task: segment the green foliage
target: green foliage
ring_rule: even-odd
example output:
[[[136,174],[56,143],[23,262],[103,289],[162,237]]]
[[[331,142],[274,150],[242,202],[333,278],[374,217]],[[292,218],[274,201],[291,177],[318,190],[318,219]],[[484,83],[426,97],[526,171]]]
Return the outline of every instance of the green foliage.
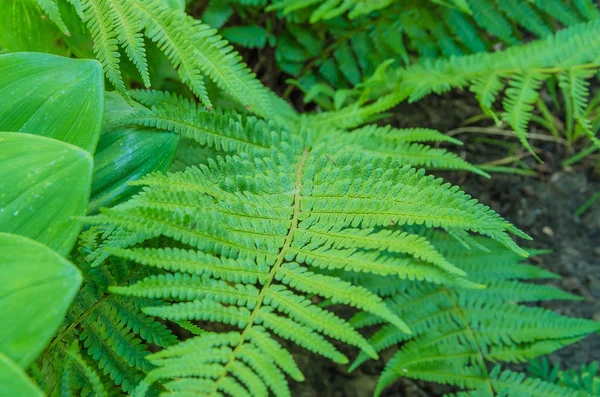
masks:
[[[53,139],[22,133],[2,133],[0,135],[0,162],[8,164],[0,169],[0,189],[3,193],[0,197],[0,231],[27,236],[46,245],[64,255],[70,251],[81,228],[81,222],[72,217],[84,215],[89,197],[92,171],[92,159],[88,152],[81,149]],[[35,222],[31,222],[31,217],[35,217]]]
[[[114,299],[105,292],[108,287],[140,276],[136,269],[122,264],[107,265],[104,269],[91,269],[84,254],[70,258],[83,270],[85,281],[80,291],[81,275],[63,256],[69,255],[81,228],[80,216],[85,214],[91,187],[96,195],[91,203],[102,201],[104,205],[135,193],[124,184],[130,179],[148,172],[169,167],[178,137],[172,134],[159,145],[148,145],[132,160],[136,139],[147,134],[163,137],[164,133],[148,129],[125,131],[111,125],[110,120],[133,112],[122,99],[109,95],[105,114],[100,65],[94,61],[72,60],[44,54],[20,53],[0,56],[3,69],[0,113],[12,115],[3,120],[3,127],[21,132],[0,132],[0,159],[4,165],[0,173],[0,230],[25,235],[56,249],[58,254],[38,243],[12,234],[0,233],[0,266],[3,272],[0,305],[1,316],[11,319],[1,333],[0,353],[26,368],[46,345],[60,326],[59,334],[29,371],[47,395],[70,395],[73,391],[100,396],[107,390],[113,395],[114,384],[130,391],[151,367],[144,357],[149,353],[140,339],[162,347],[175,343],[175,338],[164,325],[152,320],[140,312],[141,301]],[[81,250],[89,253],[97,247],[98,230],[84,232]],[[108,118],[94,160],[99,160],[94,173],[91,153],[95,151],[103,115]],[[18,394],[21,381],[13,374],[12,391]],[[120,142],[111,148],[104,141],[114,142],[115,137],[120,137]],[[136,166],[135,171],[124,167],[130,160]],[[57,139],[82,146],[85,150]]]
[[[209,6],[202,18],[212,26],[219,28],[238,11],[245,22],[249,14],[264,22],[264,12],[273,11],[264,26],[274,38],[278,65],[280,69],[297,79],[296,85],[309,94],[322,93],[328,86],[337,89],[354,87],[372,74],[382,62],[392,59],[396,67],[409,65],[417,61],[491,51],[501,45],[520,44],[533,38],[546,38],[562,26],[569,26],[599,18],[600,12],[595,4],[590,0],[577,1],[575,7],[565,0],[539,1],[493,0],[477,1],[464,0],[448,1],[431,0],[427,1],[403,0],[369,1],[345,0],[311,1],[299,0],[273,0],[270,5],[257,7],[255,15],[251,7],[236,8],[233,1],[231,5]],[[229,26],[224,29],[235,31],[237,37],[257,37],[254,26]],[[233,43],[248,47],[258,46],[252,39],[237,40],[232,36]],[[319,95],[318,104],[330,107],[326,95]],[[284,28],[277,31],[272,27],[283,24]]]
[[[125,117],[135,111],[122,97],[115,93],[107,93],[105,112],[107,122],[100,137],[99,144],[94,157],[94,173],[90,203],[88,207],[88,213],[96,213],[100,207],[114,205],[126,200],[140,189],[128,185],[128,182],[137,180],[142,176],[153,171],[166,171],[171,164],[179,139],[177,135],[147,128],[123,128],[112,124],[111,119]],[[136,103],[135,106],[142,107]]]
[[[237,395],[268,388],[277,395],[288,395],[284,372],[297,380],[303,379],[288,354],[272,336],[276,335],[342,364],[348,360],[324,336],[359,347],[367,355],[376,356],[368,343],[339,316],[312,303],[311,295],[353,307],[382,319],[402,333],[409,335],[404,319],[391,313],[378,296],[358,284],[327,274],[334,270],[357,274],[370,273],[397,279],[471,288],[480,288],[433,246],[427,238],[406,230],[406,226],[415,224],[444,229],[468,245],[470,231],[491,237],[521,255],[527,254],[511,240],[508,233],[528,237],[487,208],[451,186],[408,167],[401,151],[361,150],[361,139],[351,140],[358,132],[341,136],[339,131],[292,130],[248,116],[201,110],[186,101],[162,93],[131,94],[152,108],[124,118],[121,122],[175,131],[183,137],[232,154],[208,160],[207,164],[167,175],[153,174],[142,179],[144,190],[130,201],[89,219],[94,223],[119,228],[101,246],[105,252],[143,265],[154,272],[136,283],[109,288],[112,293],[141,298],[166,300],[167,304],[146,306],[144,313],[172,321],[210,321],[233,327],[228,333],[207,332],[148,357],[156,367],[136,392],[140,396],[157,380],[178,378],[164,386],[174,391],[194,390],[210,394],[220,392]],[[383,147],[401,141],[445,139],[434,131],[375,129],[364,136]]]
[[[563,91],[566,103],[576,121],[596,144],[600,144],[592,132],[590,123],[585,116],[589,100],[588,79],[592,77],[599,65],[599,42],[600,22],[596,21],[565,29],[546,39],[500,52],[470,55],[421,63],[407,68],[383,68],[353,95],[359,100],[339,111],[327,112],[313,116],[321,123],[347,128],[360,124],[374,115],[386,110],[405,100],[414,102],[431,93],[442,93],[456,87],[467,88],[475,94],[483,110],[508,124],[526,147],[531,150],[527,138],[527,129],[540,94],[542,83],[550,79],[557,79]],[[503,89],[502,111],[498,116],[493,109]]]
[[[577,13],[558,0],[509,4],[488,1],[372,2],[339,0],[271,3],[289,33],[279,36],[271,22],[253,20],[269,3],[259,0],[209,1],[204,19],[220,28],[234,14],[250,16],[247,27],[225,26],[222,34],[236,43],[255,48],[277,45],[276,59],[291,70],[308,60],[296,40],[318,57],[335,62],[318,70],[326,78],[340,71],[347,82],[335,79],[327,112],[303,116],[262,86],[225,39],[184,12],[185,2],[154,0],[36,0],[0,0],[18,32],[0,26],[0,45],[12,51],[40,49],[86,58],[95,55],[117,93],[104,93],[99,63],[40,54],[19,53],[0,56],[0,125],[11,132],[1,132],[0,228],[38,239],[59,250],[58,254],[24,237],[6,236],[40,248],[0,250],[2,268],[16,254],[29,258],[22,267],[32,267],[29,255],[44,255],[61,264],[76,263],[83,277],[58,288],[49,283],[35,283],[21,315],[41,321],[47,317],[29,312],[50,299],[30,297],[46,287],[74,299],[68,310],[62,298],[43,334],[40,330],[24,365],[32,361],[62,320],[48,347],[26,370],[46,396],[174,395],[289,396],[288,377],[299,382],[305,378],[292,355],[296,345],[340,364],[349,362],[338,346],[340,342],[360,349],[357,365],[392,344],[402,344],[381,378],[378,392],[400,375],[456,385],[463,395],[569,395],[568,386],[532,379],[514,372],[488,369],[487,362],[523,362],[577,341],[599,329],[597,322],[569,318],[523,303],[578,298],[552,287],[524,281],[555,276],[519,261],[528,255],[512,238],[529,236],[458,188],[413,167],[486,173],[444,148],[461,142],[433,130],[375,125],[372,121],[401,100],[468,85],[489,108],[501,89],[507,85],[503,117],[523,135],[542,82],[555,75],[581,128],[593,129],[587,121],[587,81],[595,67],[596,22],[567,29],[552,37],[555,21],[572,25],[594,10],[589,1],[576,1]],[[398,66],[444,53],[463,54],[491,49],[498,37],[504,44],[520,42],[518,26],[523,14],[531,18],[531,30],[545,41],[497,53],[426,62],[402,69]],[[20,37],[40,27],[63,39],[53,44]],[[0,363],[18,387],[34,387],[0,354]],[[439,23],[438,12],[464,19],[461,33]],[[17,272],[3,279],[34,282],[46,275],[38,267],[31,278]],[[477,82],[495,73],[491,90],[481,91]],[[382,326],[370,339],[358,330],[365,325]],[[322,48],[335,28],[333,58]],[[28,20],[41,11],[55,26]],[[152,84],[173,90],[132,90]],[[395,41],[390,24],[406,37]],[[300,28],[306,20],[314,21],[315,30]],[[472,37],[475,22],[487,28]],[[78,232],[87,205],[86,230]],[[308,62],[305,73],[318,63]]]
[[[86,60],[72,60],[47,54],[25,53],[0,55],[0,66],[4,72],[0,78],[0,130],[13,132],[0,132],[0,160],[4,165],[0,171],[0,231],[19,234],[32,238],[47,245],[65,256],[73,246],[81,227],[81,222],[72,217],[84,215],[89,197],[92,173],[92,159],[89,152],[93,152],[98,140],[103,107],[103,84],[101,71],[98,62]]]
[[[0,67],[3,71],[0,78],[0,131],[15,132],[24,132],[56,139],[82,148],[93,154],[97,144],[102,122],[103,101],[104,89],[102,71],[98,62],[90,60],[73,60],[62,57],[39,53],[8,53],[0,56]]]
[[[62,40],[62,33],[54,23],[48,19],[39,17],[41,11],[35,1],[23,0],[1,0],[0,7],[3,11],[0,15],[0,47],[12,51],[36,51],[61,55],[66,55],[67,51]]]
[[[451,262],[468,274],[471,280],[486,285],[486,289],[468,289],[412,282],[388,283],[382,277],[370,277],[363,280],[365,286],[386,296],[386,302],[391,310],[406,321],[414,334],[407,335],[388,325],[383,325],[369,339],[377,352],[399,344],[400,348],[387,363],[377,387],[376,396],[395,380],[402,377],[450,384],[470,391],[457,395],[479,395],[576,396],[585,395],[569,389],[571,384],[554,385],[552,380],[541,382],[507,370],[501,371],[498,362],[523,362],[533,357],[548,353],[598,330],[600,325],[592,321],[568,318],[540,308],[528,306],[522,303],[562,299],[580,299],[553,287],[531,282],[539,279],[556,278],[554,274],[521,262],[521,258],[498,244],[486,238],[475,237],[475,241],[486,249],[487,253],[465,254],[459,242],[437,233],[429,236],[434,247]],[[359,313],[351,322],[358,328],[380,324],[381,320],[369,314]],[[369,358],[362,352],[350,369],[352,370]],[[492,370],[488,370],[488,361],[497,364]]]
[[[114,393],[116,386],[124,392],[131,392],[143,378],[144,374],[153,367],[145,358],[149,353],[148,346],[166,347],[175,343],[176,339],[172,333],[165,325],[155,321],[141,312],[140,307],[153,303],[160,303],[156,300],[134,299],[124,299],[107,292],[109,287],[115,287],[139,279],[146,274],[138,267],[117,260],[103,262],[100,267],[92,267],[94,252],[104,231],[94,228],[82,233],[76,260],[84,275],[84,282],[67,313],[68,317],[36,366],[39,377],[38,382],[47,394],[51,395],[57,391],[67,389],[71,392],[77,391],[78,395],[103,395],[102,390]]]
[[[4,354],[0,353],[0,393],[4,395],[42,397],[43,395],[39,389],[27,377],[23,370],[17,366],[14,362],[7,358]]]
[[[600,395],[600,377],[598,373],[598,362],[592,362],[588,364],[582,364],[580,368],[576,369],[562,370],[560,364],[551,366],[547,358],[544,358],[530,362],[527,367],[528,373],[545,381],[568,387],[577,390],[588,393],[593,396]]]
[[[202,102],[207,107],[213,107],[205,81],[205,76],[213,81],[219,88],[255,113],[266,116],[272,108],[271,100],[267,91],[253,75],[230,45],[211,28],[198,22],[177,8],[161,0],[68,0],[85,25],[93,41],[93,50],[103,67],[107,78],[121,94],[126,96],[126,86],[121,69],[122,58],[126,58],[134,66],[144,86],[150,87],[150,67],[148,63],[149,50],[145,37],[166,55],[176,70],[179,77]],[[57,0],[35,0],[47,16],[58,25],[65,34],[69,34],[68,29],[82,29],[77,26],[78,21],[65,18]]]

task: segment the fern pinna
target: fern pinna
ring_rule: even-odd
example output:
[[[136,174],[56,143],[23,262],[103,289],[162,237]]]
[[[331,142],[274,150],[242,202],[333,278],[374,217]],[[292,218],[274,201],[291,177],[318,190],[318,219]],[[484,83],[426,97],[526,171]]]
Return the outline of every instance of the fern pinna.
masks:
[[[460,190],[404,164],[403,156],[384,151],[361,151],[349,141],[352,134],[339,131],[316,131],[303,127],[292,129],[242,115],[208,111],[174,96],[150,92],[134,92],[130,95],[150,107],[120,121],[170,130],[226,153],[182,172],[149,175],[139,182],[145,189],[128,202],[89,218],[90,222],[117,228],[114,234],[102,243],[103,252],[149,268],[149,276],[131,284],[109,287],[109,291],[120,295],[162,300],[167,303],[143,307],[143,313],[167,320],[215,322],[227,325],[225,332],[209,331],[146,357],[155,367],[134,394],[144,396],[157,380],[173,394],[245,395],[290,395],[284,373],[296,380],[304,379],[289,353],[277,339],[288,339],[301,346],[342,364],[349,361],[328,339],[335,339],[358,347],[372,358],[377,355],[369,343],[344,319],[312,302],[315,296],[375,315],[407,335],[412,332],[402,317],[394,314],[379,296],[361,285],[330,274],[334,270],[350,273],[382,275],[390,279],[475,288],[482,286],[466,278],[466,272],[453,265],[426,237],[405,229],[412,224],[444,230],[465,244],[474,243],[469,231],[488,236],[521,255],[528,255],[511,240],[510,232],[524,238],[528,236]],[[415,131],[383,130],[369,137],[382,143],[397,141]]]
[[[485,249],[475,252],[465,252],[458,242],[439,232],[425,232],[434,246],[450,261],[469,274],[470,280],[487,285],[486,289],[465,289],[444,285],[428,284],[405,281],[390,283],[381,277],[371,276],[362,280],[364,286],[384,297],[391,310],[406,320],[414,334],[408,336],[385,324],[372,334],[370,342],[378,352],[394,346],[400,346],[387,364],[377,385],[376,396],[400,377],[443,383],[467,390],[456,395],[462,396],[592,396],[566,383],[560,386],[508,370],[502,370],[498,362],[519,363],[550,352],[574,342],[599,329],[599,324],[593,321],[564,317],[542,308],[524,305],[528,303],[560,299],[582,299],[553,287],[528,281],[557,278],[555,274],[522,262],[522,258],[488,238],[475,237],[475,242]],[[383,323],[379,318],[366,313],[359,313],[350,321],[358,329]],[[369,358],[362,352],[349,369],[354,370]],[[488,367],[488,363],[494,363],[495,367]]]

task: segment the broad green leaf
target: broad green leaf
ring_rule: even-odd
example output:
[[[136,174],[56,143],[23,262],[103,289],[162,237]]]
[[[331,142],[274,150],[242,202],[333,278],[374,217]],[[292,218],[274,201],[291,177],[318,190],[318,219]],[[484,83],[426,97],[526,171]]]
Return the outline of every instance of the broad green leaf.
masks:
[[[0,353],[0,396],[23,397],[43,397],[43,393],[39,389],[27,376],[22,369],[2,353]]]
[[[91,215],[101,207],[115,205],[138,193],[141,187],[133,186],[128,186],[128,182],[138,180],[143,176],[154,171],[166,171],[170,166],[180,138],[175,134],[151,128],[112,126],[105,125],[94,159],[94,168],[91,198],[88,211]],[[135,111],[144,108],[135,102],[132,107],[117,93],[106,93],[106,119],[124,119]]]
[[[0,232],[7,232],[26,236],[47,245],[51,248],[64,255],[68,254],[74,243],[82,223],[72,217],[85,215],[90,192],[93,159],[89,153],[77,147],[52,139],[29,134],[0,132]]]
[[[101,64],[93,60],[80,60],[39,53],[9,53],[0,56],[0,131],[27,132],[33,134],[46,136],[72,144],[93,153],[97,144],[102,123],[104,103],[104,82]]]
[[[132,128],[122,128],[102,134],[94,160],[94,168],[92,194],[88,212],[91,214],[101,207],[115,205],[129,198],[141,189],[136,186],[127,186],[128,182],[138,180],[143,176],[154,171],[166,171],[171,164],[178,142],[178,136],[172,133]]]
[[[0,42],[3,47],[10,51],[34,51],[47,52],[62,55],[66,55],[68,51],[66,46],[62,40],[62,33],[50,19],[46,18],[41,18],[41,10],[34,0],[0,0]]]
[[[0,330],[0,351],[22,367],[27,367],[45,347],[63,320],[70,303],[78,290],[82,280],[79,270],[63,257],[41,244],[25,237],[0,232],[0,305],[0,316],[2,323]]]

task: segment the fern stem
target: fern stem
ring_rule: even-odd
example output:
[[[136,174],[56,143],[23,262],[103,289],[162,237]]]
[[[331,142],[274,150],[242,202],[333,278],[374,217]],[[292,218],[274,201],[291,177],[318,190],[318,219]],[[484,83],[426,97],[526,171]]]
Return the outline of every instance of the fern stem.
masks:
[[[76,327],[80,323],[109,298],[112,294],[107,293],[95,303],[91,306],[78,317],[72,323],[53,339],[54,340],[50,343],[45,351],[47,352],[51,351],[54,346]],[[143,267],[140,265],[133,270],[122,282],[115,285],[122,285],[128,283],[132,277],[136,275],[138,271]],[[78,292],[77,296],[79,297],[80,293]]]
[[[556,125],[556,121],[552,114],[548,108],[543,100],[539,98],[536,104],[541,113],[545,122],[543,125],[549,130],[554,137],[559,138],[560,136],[558,129]],[[528,134],[529,136],[532,134]]]
[[[454,308],[457,315],[463,323],[466,331],[472,339],[475,346],[478,352],[477,357],[478,364],[479,364],[482,371],[486,376],[485,378],[488,390],[491,396],[495,396],[494,388],[490,379],[490,375],[485,362],[484,355],[478,342],[474,332],[466,319],[463,314],[460,308],[456,303],[451,294],[447,289],[442,287],[443,291],[448,298]]]
[[[80,323],[87,317],[97,308],[103,303],[107,300],[110,295],[108,293],[91,306],[84,312],[75,320],[52,341],[46,350],[48,351],[52,350],[55,345],[61,340],[69,333]]]
[[[506,137],[514,137],[514,133],[510,131],[498,128],[491,127],[487,128],[479,127],[461,127],[447,132],[446,135],[453,136],[465,133],[479,133],[489,135],[494,135]],[[569,143],[564,139],[559,137],[549,136],[544,134],[530,133],[526,136],[530,139],[558,143],[562,145],[566,145]]]
[[[241,333],[240,342],[233,350],[228,361],[223,367],[221,375],[214,381],[211,395],[215,394],[219,389],[219,383],[225,378],[229,371],[229,367],[234,363],[240,349],[244,344],[247,338],[247,334],[252,328],[261,309],[268,290],[274,279],[278,271],[283,263],[287,252],[290,248],[293,241],[295,231],[298,229],[302,186],[303,169],[310,152],[309,150],[305,150],[300,158],[295,175],[295,184],[293,208],[293,212],[290,227],[283,245],[278,254],[276,261],[272,267],[256,301],[256,305],[251,314],[249,321]]]

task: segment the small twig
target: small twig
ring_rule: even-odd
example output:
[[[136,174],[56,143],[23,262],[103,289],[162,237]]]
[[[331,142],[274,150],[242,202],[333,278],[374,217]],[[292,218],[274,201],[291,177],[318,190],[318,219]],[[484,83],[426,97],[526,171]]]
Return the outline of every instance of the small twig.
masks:
[[[446,135],[453,136],[465,133],[478,133],[490,135],[495,135],[508,137],[512,137],[516,138],[516,135],[511,131],[493,127],[481,128],[483,127],[461,127],[447,132]],[[549,135],[533,133],[528,133],[527,137],[533,140],[545,141],[557,143],[561,144],[566,146],[568,143],[565,139]]]
[[[495,160],[481,164],[479,165],[482,166],[495,166],[509,164],[515,161],[531,156],[531,152],[527,151],[516,155],[510,156],[496,160]],[[539,149],[535,150],[534,148],[534,152],[538,153],[542,151]]]

